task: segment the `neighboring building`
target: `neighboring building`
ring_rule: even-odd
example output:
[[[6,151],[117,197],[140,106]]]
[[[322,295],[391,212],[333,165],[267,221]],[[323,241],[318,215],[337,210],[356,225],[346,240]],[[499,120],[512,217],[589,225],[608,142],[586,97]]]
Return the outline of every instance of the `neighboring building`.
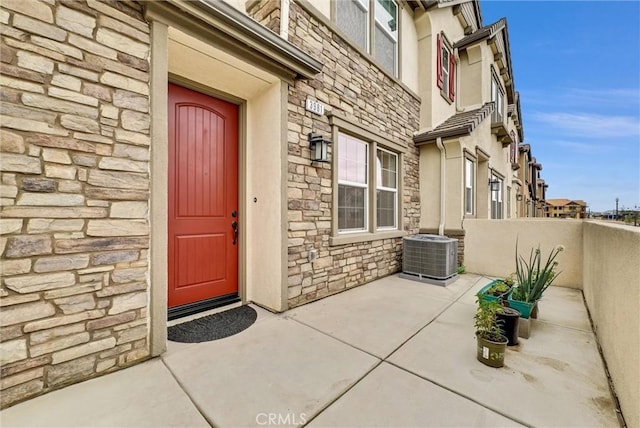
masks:
[[[41,2],[3,1],[1,152],[1,288],[2,406],[162,354],[166,350],[167,319],[236,301],[251,302],[277,312],[377,279],[401,269],[402,236],[424,230],[463,238],[465,218],[500,218],[520,216],[516,197],[529,182],[518,177],[518,145],[523,139],[519,99],[514,87],[506,20],[483,27],[478,2],[390,1],[181,1],[51,1]],[[310,140],[327,150],[316,158]]]
[[[421,125],[422,131],[413,139],[420,148],[420,198],[422,207],[420,225],[420,232],[442,234],[460,239],[459,263],[463,262],[464,236],[464,219],[469,218],[484,218],[503,219],[517,216],[516,196],[520,191],[521,183],[514,171],[517,164],[516,149],[523,136],[518,95],[515,90],[506,18],[483,27],[478,2],[457,3],[442,2],[434,5],[416,20],[419,30],[419,51],[425,55],[420,64]],[[437,67],[433,73],[433,62]]]
[[[580,219],[587,218],[587,203],[582,200],[556,199],[547,199],[546,202],[548,207],[548,211],[546,217],[557,218],[569,218]]]
[[[518,148],[518,180],[522,183],[517,198],[519,217],[546,217],[546,192],[548,185],[541,177],[542,164],[538,163],[532,154],[532,150],[530,144],[520,144]]]

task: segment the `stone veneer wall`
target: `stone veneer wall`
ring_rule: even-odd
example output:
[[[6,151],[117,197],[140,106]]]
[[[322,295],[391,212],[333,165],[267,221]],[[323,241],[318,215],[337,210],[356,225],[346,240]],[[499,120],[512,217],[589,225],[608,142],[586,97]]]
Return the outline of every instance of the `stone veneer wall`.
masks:
[[[2,259],[0,332],[2,407],[75,381],[114,370],[149,356],[148,329],[149,163],[149,25],[143,20],[141,5],[127,1],[3,0],[0,20],[2,24],[1,79],[2,90],[0,252]]]
[[[290,2],[289,41],[324,63],[323,72],[312,80],[298,80],[289,88],[288,115],[288,293],[289,308],[377,279],[401,269],[402,238],[378,240],[349,245],[330,246],[333,186],[331,169],[336,163],[310,163],[307,133],[318,132],[330,137],[331,129],[327,116],[318,116],[305,110],[305,99],[309,96],[323,103],[329,109],[364,127],[376,130],[406,144],[407,150],[401,167],[404,175],[404,193],[399,195],[403,202],[399,218],[408,233],[417,233],[420,214],[418,172],[419,152],[412,140],[413,133],[419,129],[419,100],[352,48],[338,35],[295,2]],[[308,262],[308,251],[318,249],[318,259],[313,263]]]

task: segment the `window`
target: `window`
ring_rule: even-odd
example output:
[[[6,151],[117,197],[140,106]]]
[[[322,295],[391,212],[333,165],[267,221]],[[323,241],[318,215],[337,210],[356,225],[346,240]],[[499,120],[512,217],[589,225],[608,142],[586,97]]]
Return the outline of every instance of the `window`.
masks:
[[[395,76],[397,73],[397,57],[398,35],[397,30],[398,12],[398,8],[395,2],[390,0],[376,0],[375,5],[375,30],[374,39],[375,43],[374,56],[386,70],[390,71]]]
[[[465,158],[465,214],[474,214],[474,192],[475,170],[475,164],[471,159]]]
[[[371,54],[382,67],[393,75],[397,77],[398,51],[398,4],[392,0],[341,0],[335,2],[336,12],[335,20],[337,25],[358,47]]]
[[[339,131],[337,149],[338,180],[337,215],[337,233],[346,234],[357,232],[369,232],[399,230],[398,208],[399,204],[398,192],[399,184],[399,154],[378,146],[376,142],[370,142]],[[375,165],[375,170],[370,166]]]
[[[507,212],[508,218],[512,218],[513,217],[512,213],[511,202],[511,187],[507,187],[507,197],[506,195],[507,203]]]
[[[336,25],[358,46],[368,52],[369,29],[368,20],[369,12],[369,0],[345,0],[336,2]]]
[[[440,89],[443,96],[450,101],[453,102],[455,97],[455,71],[456,65],[454,56],[452,54],[452,50],[442,34],[437,34],[437,64],[436,68],[437,72],[437,84]]]
[[[368,228],[367,210],[368,182],[368,144],[345,134],[340,134],[338,142],[339,146],[338,171],[338,231],[362,231]]]
[[[503,210],[502,212],[503,204],[503,180],[492,173],[491,177],[491,181],[495,182],[496,181],[499,183],[496,190],[491,190],[491,219],[499,219],[503,218]]]
[[[495,104],[495,109],[492,118],[494,123],[499,122],[503,122],[504,102],[504,92],[498,81],[496,75],[492,73],[492,84],[491,88],[492,100]]]
[[[397,155],[386,150],[381,149],[377,149],[377,171],[376,178],[377,190],[376,194],[377,220],[377,229],[388,228],[397,229],[397,183],[398,179],[397,175]]]

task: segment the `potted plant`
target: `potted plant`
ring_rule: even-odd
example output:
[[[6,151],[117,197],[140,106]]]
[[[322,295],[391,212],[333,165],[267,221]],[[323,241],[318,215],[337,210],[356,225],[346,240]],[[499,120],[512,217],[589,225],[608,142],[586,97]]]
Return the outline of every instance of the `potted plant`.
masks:
[[[513,308],[505,306],[502,306],[496,314],[496,318],[502,334],[508,339],[507,346],[514,346],[518,344],[519,330],[519,322],[521,315],[519,311]]]
[[[509,306],[516,309],[521,312],[522,317],[529,318],[537,303],[540,299],[545,291],[557,277],[560,274],[555,272],[558,262],[555,260],[559,253],[565,249],[562,245],[557,246],[552,250],[543,267],[540,246],[536,249],[531,251],[528,261],[522,256],[518,255],[518,244],[516,241],[516,278],[517,284],[512,290],[508,297],[508,302]]]
[[[501,310],[501,305],[494,301],[488,301],[477,298],[478,308],[474,317],[475,323],[477,346],[477,359],[484,364],[493,367],[498,368],[504,366],[504,358],[508,339],[501,332],[496,316],[497,312]]]
[[[496,279],[485,286],[476,294],[481,300],[490,301],[499,301],[507,298],[508,295],[511,290],[511,285],[514,283],[509,284],[507,279]]]

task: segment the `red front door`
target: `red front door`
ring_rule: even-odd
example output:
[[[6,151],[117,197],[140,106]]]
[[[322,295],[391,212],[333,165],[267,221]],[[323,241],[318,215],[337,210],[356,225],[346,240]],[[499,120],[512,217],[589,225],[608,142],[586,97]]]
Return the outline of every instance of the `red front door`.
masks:
[[[169,264],[168,305],[174,307],[238,292],[238,240],[237,236],[238,214],[238,106],[170,83],[168,95],[169,162],[168,171],[168,260]]]

